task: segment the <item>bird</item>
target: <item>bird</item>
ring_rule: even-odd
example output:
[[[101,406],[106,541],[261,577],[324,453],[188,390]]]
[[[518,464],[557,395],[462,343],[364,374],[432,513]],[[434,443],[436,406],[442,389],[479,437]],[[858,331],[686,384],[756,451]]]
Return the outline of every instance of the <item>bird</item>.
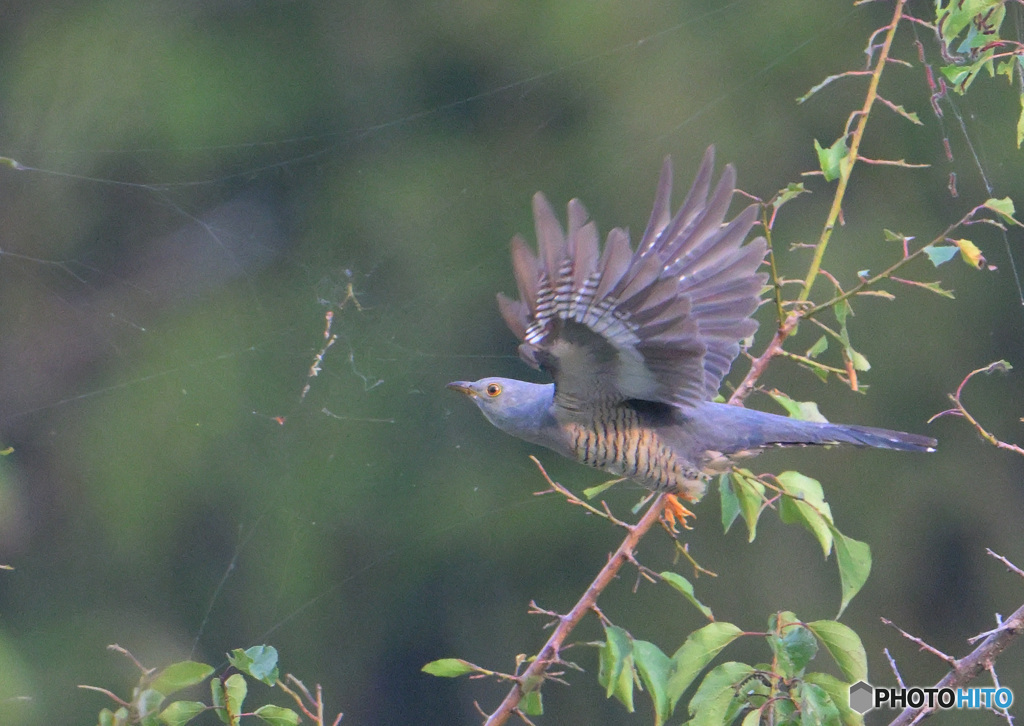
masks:
[[[714,146],[708,148],[687,197],[673,215],[670,211],[673,178],[671,157],[664,160],[650,218],[639,244],[634,250],[627,229],[612,228],[601,250],[597,228],[579,199],[567,203],[567,230],[562,227],[546,197],[538,191],[532,202],[538,251],[536,256],[521,235],[511,239],[511,258],[519,299],[498,295],[498,306],[505,323],[521,342],[517,352],[526,363],[549,374],[553,382],[544,384],[499,377],[450,382],[447,387],[470,397],[490,423],[509,434],[657,492],[670,493],[679,516],[692,515],[678,499],[695,502],[703,496],[709,477],[727,470],[733,460],[774,446],[849,445],[918,452],[933,452],[938,442],[926,436],[872,427],[803,420],[713,401],[743,342],[753,337],[759,324],[752,316],[758,306],[768,275],[759,271],[768,249],[764,236],[746,241],[758,218],[757,204],[750,205],[729,221],[725,219],[735,190],[736,171],[727,164],[713,190]]]

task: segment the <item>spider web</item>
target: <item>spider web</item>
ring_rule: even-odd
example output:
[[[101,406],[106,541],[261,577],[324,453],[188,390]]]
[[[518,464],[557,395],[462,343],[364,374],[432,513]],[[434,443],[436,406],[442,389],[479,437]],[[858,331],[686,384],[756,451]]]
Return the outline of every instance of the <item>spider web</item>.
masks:
[[[526,456],[535,450],[490,429],[466,403],[445,392],[443,383],[489,375],[528,376],[503,328],[492,296],[512,289],[506,242],[516,232],[531,234],[529,196],[540,188],[558,205],[580,196],[605,234],[613,225],[643,229],[662,156],[673,155],[682,188],[708,143],[718,143],[720,163],[737,162],[741,187],[764,198],[816,166],[811,139],[832,142],[863,87],[849,85],[797,106],[793,100],[829,74],[854,67],[869,32],[886,21],[888,5],[811,9],[805,3],[655,3],[640,10],[569,5],[508,11],[444,7],[401,12],[293,6],[245,14],[228,4],[189,8],[183,21],[164,10],[133,10],[106,35],[96,30],[122,10],[98,4],[64,19],[11,11],[0,154],[11,161],[0,175],[0,443],[14,448],[0,461],[0,563],[15,566],[15,576],[0,575],[0,700],[13,709],[11,722],[80,722],[107,704],[77,694],[29,709],[2,700],[43,691],[27,674],[49,672],[45,693],[71,693],[84,680],[117,690],[125,681],[123,663],[97,665],[103,646],[120,642],[149,666],[189,657],[215,662],[229,649],[267,641],[281,649],[286,669],[321,683],[353,723],[478,722],[471,689],[429,681],[418,667],[450,654],[487,664],[507,663],[512,649],[528,650],[537,624],[524,615],[531,597],[557,607],[587,582],[615,534],[532,492],[543,487]],[[981,101],[943,98],[944,119],[928,118],[930,92],[920,69],[898,69],[887,92],[927,121],[908,132],[898,120],[879,117],[869,156],[918,156],[936,164],[921,174],[864,171],[871,180],[846,208],[848,242],[832,260],[829,272],[849,280],[871,258],[884,225],[924,237],[944,227],[950,206],[988,195],[1021,198],[1011,107],[993,112]],[[936,318],[932,301],[910,299],[909,313],[864,306],[882,351],[917,335],[907,365],[940,358],[904,391],[908,405],[929,407],[958,375],[996,357],[1012,358],[1022,347],[1014,233],[979,239],[994,269],[983,286],[966,269],[950,272],[961,299],[954,320]],[[784,578],[759,559],[763,573],[741,567],[722,578],[723,590],[763,592],[753,612],[790,605],[775,598]],[[139,76],[166,67],[171,99],[161,106],[158,92],[127,102],[105,73],[131,80],[116,52],[140,64]],[[820,185],[803,213],[780,220],[779,238],[809,241],[828,191]],[[236,84],[247,63],[259,55],[238,40],[273,37],[272,60],[254,92]],[[711,525],[694,534],[694,546],[737,558],[750,556],[741,542],[726,540]],[[974,543],[965,520],[950,516],[948,547],[958,557]],[[200,61],[225,61],[222,82],[172,94],[174,81],[218,76]],[[593,484],[604,477],[544,459],[556,478]],[[552,693],[552,717],[594,704]],[[905,386],[904,370],[873,379],[882,391]],[[894,572],[930,560],[917,550],[889,564]],[[77,56],[46,44],[53,31],[71,48],[86,49],[77,74]],[[175,113],[193,103],[203,120],[176,115],[165,124],[152,109]],[[183,37],[195,43],[195,64],[172,49]],[[911,33],[902,34],[902,57],[916,61]],[[635,502],[636,489],[610,493],[622,507]],[[987,506],[1001,514],[1014,508],[993,496]],[[670,629],[700,624],[675,613]],[[897,548],[900,535],[879,534],[875,540]],[[810,386],[799,371],[780,381]],[[622,716],[612,705],[591,720]],[[950,197],[948,179],[955,174],[958,197]],[[996,516],[992,529],[1015,531]]]

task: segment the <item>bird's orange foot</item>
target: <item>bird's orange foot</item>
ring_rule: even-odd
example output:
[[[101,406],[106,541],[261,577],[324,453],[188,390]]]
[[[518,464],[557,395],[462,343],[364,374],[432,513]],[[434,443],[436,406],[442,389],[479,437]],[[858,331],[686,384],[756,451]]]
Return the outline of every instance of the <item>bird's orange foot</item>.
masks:
[[[689,530],[692,528],[686,519],[691,517],[695,519],[696,515],[684,506],[678,495],[674,494],[668,494],[664,500],[664,509],[662,515],[662,522],[671,530],[673,534],[678,533],[676,526],[677,522],[681,524],[684,529]]]

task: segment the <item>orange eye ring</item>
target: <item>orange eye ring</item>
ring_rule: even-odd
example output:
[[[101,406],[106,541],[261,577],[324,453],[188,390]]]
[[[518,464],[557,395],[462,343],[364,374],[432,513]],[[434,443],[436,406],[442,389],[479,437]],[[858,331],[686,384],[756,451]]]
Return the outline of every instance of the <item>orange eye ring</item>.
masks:
[[[500,384],[493,382],[486,386],[485,391],[487,395],[493,398],[499,396],[502,392],[502,388]]]

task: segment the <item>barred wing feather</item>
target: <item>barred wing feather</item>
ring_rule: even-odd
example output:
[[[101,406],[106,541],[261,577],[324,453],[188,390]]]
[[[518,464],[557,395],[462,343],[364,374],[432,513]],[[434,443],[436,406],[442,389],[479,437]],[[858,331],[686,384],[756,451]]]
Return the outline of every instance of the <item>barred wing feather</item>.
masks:
[[[637,250],[633,251],[627,231],[613,228],[600,251],[597,229],[578,199],[568,204],[568,229],[564,231],[543,194],[534,195],[533,206],[539,255],[535,255],[520,236],[512,239],[512,262],[520,300],[498,296],[499,307],[508,326],[522,342],[518,351],[527,364],[550,371],[556,385],[556,402],[566,409],[579,410],[626,399],[638,399],[687,406],[712,398],[739,351],[740,340],[753,334],[758,325],[752,318],[766,276],[757,272],[767,249],[763,237],[743,244],[758,215],[753,205],[726,224],[725,217],[735,186],[735,171],[728,165],[715,189],[710,192],[714,149],[709,147],[689,195],[674,215],[669,214],[672,179],[670,159],[665,160],[651,217]]]

